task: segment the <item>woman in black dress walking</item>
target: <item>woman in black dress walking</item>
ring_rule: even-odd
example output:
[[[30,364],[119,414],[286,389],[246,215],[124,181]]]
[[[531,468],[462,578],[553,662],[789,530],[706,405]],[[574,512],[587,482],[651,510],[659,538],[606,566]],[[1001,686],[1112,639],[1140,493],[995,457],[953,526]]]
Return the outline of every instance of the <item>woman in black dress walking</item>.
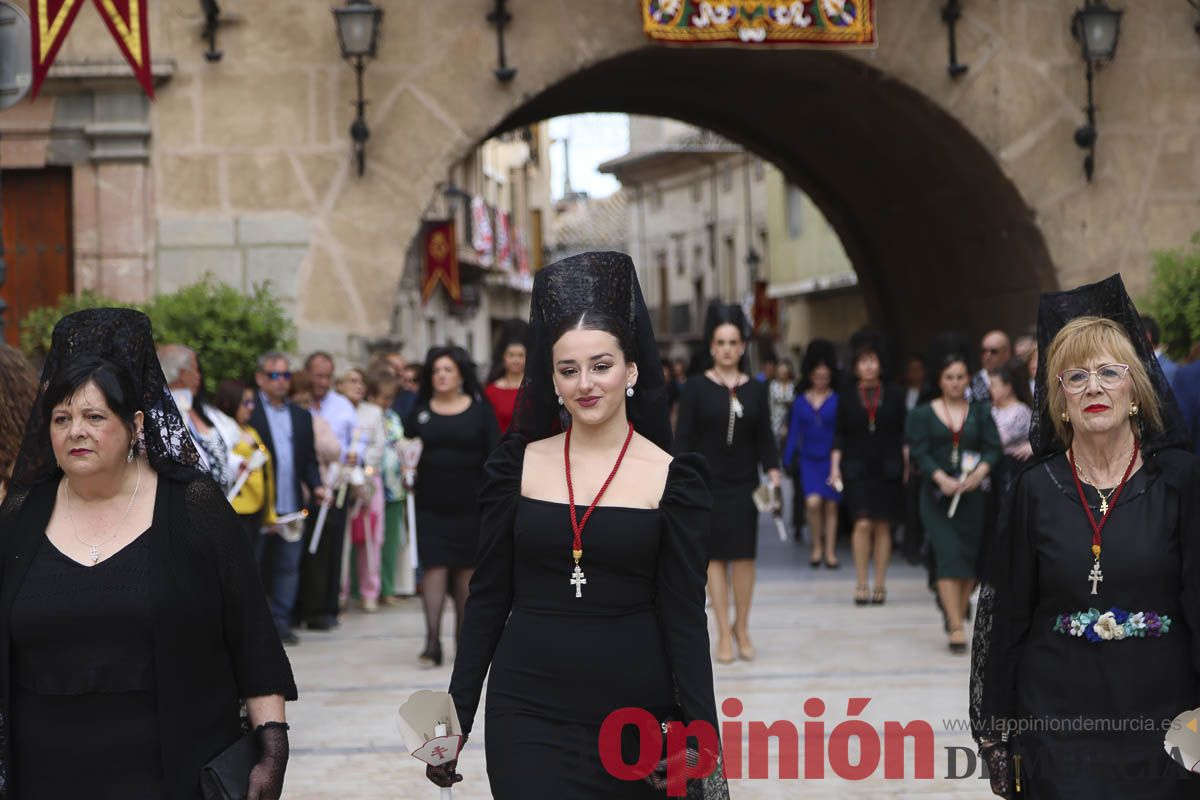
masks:
[[[906,410],[904,390],[883,381],[883,346],[881,338],[871,332],[860,332],[851,339],[854,377],[840,394],[829,482],[835,489],[844,490],[843,497],[853,520],[852,547],[857,579],[854,600],[857,605],[882,604],[886,601],[886,575],[892,548],[892,523],[903,519],[905,510],[903,485],[907,478],[907,450],[903,444]],[[868,566],[874,559],[875,588],[868,594]]]
[[[709,730],[675,758],[695,764],[691,797],[728,798],[717,755],[716,713],[703,602],[710,503],[702,460],[694,455],[670,456],[664,449],[670,437],[665,390],[653,333],[630,258],[621,253],[587,253],[561,261],[537,273],[532,302],[529,360],[512,427],[488,463],[482,499],[483,526],[480,553],[450,688],[463,732],[471,732],[484,679],[488,672],[486,755],[491,793],[497,800],[662,798],[662,764],[640,762],[636,727],[618,727],[616,740],[600,733],[605,719],[617,709],[635,709],[661,753],[660,722]],[[460,780],[453,764],[429,769],[430,780],[444,786]],[[618,779],[604,764],[640,764],[642,779]]]
[[[456,637],[460,635],[477,546],[480,521],[478,499],[483,480],[483,466],[500,437],[495,415],[482,394],[468,354],[460,347],[431,348],[425,362],[419,397],[410,416],[404,422],[405,436],[422,440],[422,449],[414,488],[416,509],[418,558],[422,569],[421,591],[426,620],[426,644],[419,661],[428,666],[439,666],[443,660],[440,632],[447,590],[452,587],[456,611]]]
[[[758,511],[751,497],[759,482],[759,468],[766,470],[772,487],[780,488],[779,456],[770,416],[767,384],[753,379],[740,367],[745,353],[746,320],[739,305],[710,305],[705,326],[713,364],[704,374],[690,378],[684,390],[678,416],[675,452],[697,451],[706,458],[712,477],[713,506],[712,537],[709,553],[708,588],[718,633],[716,660],[723,664],[733,663],[735,639],[739,657],[750,662],[756,656],[749,634],[749,617],[755,578]],[[730,572],[736,616],[731,626],[728,616]]]
[[[998,525],[981,595],[975,630],[970,701],[972,731],[988,764],[993,792],[1002,797],[1179,800],[1200,796],[1200,779],[1166,753],[1163,736],[1174,718],[1195,708],[1200,692],[1200,461],[1188,451],[1187,429],[1138,316],[1117,275],[1100,283],[1043,296],[1039,312],[1039,367],[1030,440],[1034,454],[1014,480]]]
[[[4,734],[0,757],[0,794],[13,800],[199,798],[203,766],[241,738],[243,701],[262,755],[238,788],[244,796],[264,800],[280,798],[289,748],[283,701],[297,697],[291,670],[267,607],[248,538],[222,490],[198,469],[199,456],[169,391],[155,352],[149,319],[126,309],[94,309],[69,315],[57,324],[8,495],[0,511],[0,693]]]

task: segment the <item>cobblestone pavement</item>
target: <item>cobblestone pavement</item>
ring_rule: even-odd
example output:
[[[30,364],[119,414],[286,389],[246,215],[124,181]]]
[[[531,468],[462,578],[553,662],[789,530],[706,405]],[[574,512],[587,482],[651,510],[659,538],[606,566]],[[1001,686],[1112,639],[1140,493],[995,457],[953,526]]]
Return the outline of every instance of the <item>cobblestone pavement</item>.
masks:
[[[775,800],[779,798],[886,798],[991,797],[984,779],[947,779],[948,748],[971,746],[967,732],[947,729],[947,721],[966,720],[969,658],[948,654],[940,617],[926,588],[924,571],[901,562],[892,565],[887,605],[861,608],[852,605],[853,573],[844,547],[841,570],[809,569],[806,547],[779,542],[772,528],[765,525],[760,533],[759,578],[751,624],[758,659],[715,668],[717,700],[736,697],[744,703],[742,722],[789,720],[803,733],[805,699],[823,700],[826,746],[830,732],[847,717],[847,698],[868,697],[871,702],[859,716],[882,734],[885,722],[929,721],[934,733],[934,778],[913,779],[914,749],[910,741],[905,756],[905,780],[884,779],[882,764],[873,776],[858,782],[835,777],[826,755],[825,779],[780,779],[775,748],[770,751],[770,779],[743,779],[730,782],[733,800]],[[415,662],[422,643],[423,621],[417,600],[375,614],[347,613],[334,633],[301,633],[303,643],[289,650],[302,699],[288,706],[293,748],[284,796],[290,800],[414,800],[439,797],[437,788],[425,781],[421,764],[407,754],[396,727],[396,708],[416,689],[445,690],[451,667],[423,670]],[[468,746],[460,767],[465,779],[453,792],[455,800],[489,798],[482,745],[482,709],[475,727],[480,740]],[[851,745],[850,763],[858,763],[858,746]],[[964,753],[958,753],[958,770],[965,769]],[[445,630],[452,630],[452,614],[447,613]]]

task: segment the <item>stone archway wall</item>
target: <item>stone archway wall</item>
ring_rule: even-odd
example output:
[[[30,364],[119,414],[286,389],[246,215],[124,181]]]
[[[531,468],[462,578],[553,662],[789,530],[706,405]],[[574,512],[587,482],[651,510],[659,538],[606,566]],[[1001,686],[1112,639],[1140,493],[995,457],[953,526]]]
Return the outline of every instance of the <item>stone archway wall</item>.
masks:
[[[156,55],[173,57],[177,68],[152,111],[160,286],[174,271],[194,270],[196,252],[225,251],[244,276],[291,276],[303,342],[385,334],[406,249],[447,168],[515,113],[535,113],[539,99],[606,64],[622,64],[638,83],[626,85],[625,110],[663,113],[671,97],[690,94],[670,81],[721,82],[719,72],[689,73],[688,60],[700,57],[715,68],[736,63],[752,80],[678,102],[677,115],[724,131],[778,162],[820,202],[842,233],[875,296],[875,312],[892,328],[946,309],[936,292],[963,299],[997,291],[994,302],[959,304],[961,323],[976,328],[982,315],[1015,321],[1036,289],[1079,283],[1121,270],[1136,293],[1145,287],[1151,250],[1186,244],[1200,216],[1200,98],[1193,88],[1200,50],[1187,4],[1128,0],[1117,61],[1098,76],[1099,146],[1095,183],[1086,184],[1071,133],[1082,120],[1083,67],[1067,28],[1078,0],[970,3],[959,26],[960,58],[972,68],[958,83],[945,75],[946,43],[937,0],[880,4],[878,50],[839,55],[793,51],[679,51],[648,47],[632,0],[512,0],[507,42],[517,78],[507,86],[495,81],[496,35],[474,1],[388,3],[379,57],[366,71],[370,131],[367,176],[353,176],[346,130],[352,117],[353,73],[337,56],[328,7],[298,0],[243,5],[243,21],[222,30],[222,64],[204,63],[195,20],[158,11]],[[600,94],[570,97],[578,110],[599,108]],[[823,121],[799,113],[809,108],[834,109]],[[866,188],[850,199],[843,185],[855,182]],[[882,170],[896,173],[871,196]],[[859,152],[841,155],[845,142],[855,142]],[[775,114],[799,124],[771,124]],[[846,157],[845,173],[828,167]]]

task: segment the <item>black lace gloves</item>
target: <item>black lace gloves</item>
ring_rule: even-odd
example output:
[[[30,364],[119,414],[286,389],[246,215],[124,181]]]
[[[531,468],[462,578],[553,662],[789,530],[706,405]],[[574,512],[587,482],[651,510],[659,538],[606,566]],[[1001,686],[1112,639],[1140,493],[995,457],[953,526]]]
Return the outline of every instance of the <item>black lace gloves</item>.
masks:
[[[1008,746],[1005,742],[993,741],[985,741],[980,744],[980,755],[986,763],[990,774],[991,791],[997,796],[1010,800],[1013,796],[1013,766]]]
[[[280,722],[268,722],[257,727],[254,732],[257,738],[261,754],[260,761],[251,769],[247,800],[277,800],[281,798],[285,772],[289,755],[288,724]]]
[[[463,780],[463,776],[456,772],[457,758],[439,766],[427,765],[426,772],[427,778],[436,785],[443,788],[451,788],[454,784]],[[463,733],[460,750],[465,747],[469,736]]]

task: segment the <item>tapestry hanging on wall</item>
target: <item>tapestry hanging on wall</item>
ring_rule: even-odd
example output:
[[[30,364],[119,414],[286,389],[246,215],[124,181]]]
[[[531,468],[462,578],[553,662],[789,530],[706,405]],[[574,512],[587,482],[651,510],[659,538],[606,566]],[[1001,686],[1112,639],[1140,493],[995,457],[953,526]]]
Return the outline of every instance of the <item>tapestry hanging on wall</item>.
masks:
[[[756,44],[831,47],[849,47],[874,46],[876,42],[875,9],[876,0],[732,0],[728,2],[703,2],[699,0],[640,0],[644,30],[651,39],[674,44]]]

